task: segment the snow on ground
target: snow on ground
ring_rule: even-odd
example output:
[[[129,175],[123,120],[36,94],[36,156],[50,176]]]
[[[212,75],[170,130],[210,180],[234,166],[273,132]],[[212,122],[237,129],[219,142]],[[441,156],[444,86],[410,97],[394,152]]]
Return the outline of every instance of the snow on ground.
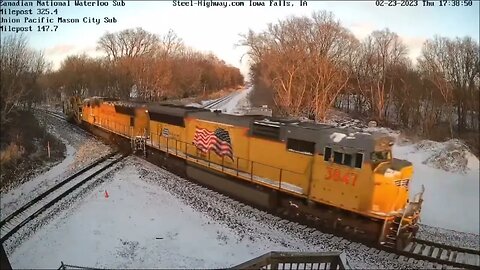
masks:
[[[5,193],[0,194],[1,209],[0,214],[1,219],[6,217],[17,209],[49,188],[73,173],[75,170],[80,168],[111,151],[110,147],[100,142],[96,139],[79,128],[42,112],[38,111],[36,116],[42,125],[46,125],[48,132],[61,140],[66,146],[66,158],[61,162],[51,168],[46,172],[37,176],[32,179]]]
[[[421,190],[421,185],[425,187],[424,199],[420,222],[424,225],[420,229],[418,237],[459,246],[465,246],[480,249],[480,211],[479,207],[480,191],[479,176],[480,172],[478,160],[461,141],[454,139],[444,142],[436,142],[428,140],[422,140],[414,142],[406,138],[398,131],[382,127],[369,127],[357,119],[351,119],[347,114],[340,112],[333,112],[327,122],[338,127],[348,127],[359,128],[368,132],[381,132],[386,133],[397,139],[393,149],[393,157],[401,159],[405,159],[413,163],[414,174],[409,186],[411,198]]]
[[[414,175],[410,187],[412,196],[421,190],[421,185],[425,186],[424,200],[422,208],[421,223],[432,226],[464,232],[471,233],[480,234],[479,227],[480,223],[479,218],[479,200],[480,196],[479,183],[479,160],[470,156],[468,162],[470,164],[460,171],[451,172],[436,168],[426,161],[431,161],[433,157],[437,157],[436,152],[442,150],[432,149],[423,149],[418,147],[418,143],[411,145],[394,145],[393,151],[393,155],[398,158],[408,160],[414,164]],[[437,144],[443,150],[446,143]],[[463,164],[463,160],[459,163]]]
[[[94,267],[117,268],[222,268],[232,266],[270,251],[344,251],[353,268],[374,268],[403,269],[417,268],[409,263],[386,259],[381,252],[325,234],[315,234],[294,224],[238,203],[224,196],[194,184],[136,157],[129,157],[118,169],[62,203],[49,216],[42,226],[33,225],[35,233],[26,234],[6,251],[14,268],[58,268],[60,261],[70,264]],[[412,195],[424,184],[426,188],[422,214],[422,226],[418,235],[424,238],[461,246],[478,247],[479,240],[478,233],[478,159],[466,155],[468,166],[461,172],[455,170],[449,172],[436,168],[433,163],[424,161],[437,152],[435,147],[420,147],[414,143],[402,142],[394,145],[394,156],[410,160],[414,164],[415,174],[411,185]],[[31,187],[21,187],[6,195],[10,203],[5,205],[2,193],[2,213],[5,206],[12,208],[16,204],[21,205],[23,200],[41,186],[51,184],[51,178],[61,174],[76,162],[89,162],[90,154],[100,152],[98,142],[88,142],[90,137],[82,135],[82,131],[69,129],[56,122],[55,132],[67,142],[68,161],[51,172],[51,177],[41,176],[32,180]],[[228,107],[230,112],[242,102],[242,98],[236,97],[237,101],[230,100]],[[428,225],[452,229],[457,231],[436,228]],[[15,201],[22,191],[24,195]],[[474,232],[469,234],[455,231]],[[105,190],[110,195],[106,199]]]
[[[237,95],[234,96],[225,103],[219,104],[219,106],[215,106],[215,109],[218,109],[227,114],[241,114],[241,112],[245,109],[250,107],[250,104],[248,98],[249,93],[253,90],[253,86],[240,91],[238,91]]]
[[[327,234],[313,234],[291,223],[272,217],[261,211],[246,207],[224,196],[194,184],[135,157],[129,157],[122,165],[120,169],[106,177],[94,188],[80,196],[46,225],[25,241],[9,257],[14,268],[57,268],[61,261],[75,265],[106,268],[223,268],[235,265],[270,251],[323,251],[342,250],[346,253],[351,265],[357,268],[414,268],[409,263],[386,260],[380,255],[359,244],[352,244]],[[105,198],[105,190],[109,196]]]

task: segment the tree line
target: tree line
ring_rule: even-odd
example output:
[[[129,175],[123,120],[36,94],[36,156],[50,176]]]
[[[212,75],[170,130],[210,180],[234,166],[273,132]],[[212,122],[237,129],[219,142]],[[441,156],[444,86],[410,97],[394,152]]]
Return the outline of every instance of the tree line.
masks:
[[[420,55],[415,63],[409,58],[407,46],[397,34],[387,29],[374,31],[363,40],[359,40],[328,11],[314,12],[311,16],[292,17],[269,24],[265,30],[258,32],[251,31],[242,35],[239,45],[248,47],[247,53],[252,63],[250,73],[257,90],[271,93],[276,112],[283,115],[304,116],[318,120],[325,120],[330,109],[335,107],[363,117],[378,121],[382,124],[418,131],[428,136],[439,135],[439,127],[445,127],[441,134],[451,138],[460,132],[474,131],[478,135],[479,125],[480,65],[479,58],[479,43],[470,37],[452,39],[438,36],[425,41]]]
[[[97,49],[104,53],[104,57],[91,57],[84,54],[68,56],[61,64],[59,70],[52,70],[52,64],[47,62],[42,52],[33,49],[29,46],[27,38],[23,35],[2,36],[0,58],[1,78],[1,92],[0,97],[1,123],[7,122],[14,107],[20,105],[29,105],[49,97],[58,100],[62,93],[66,96],[77,95],[81,97],[94,96],[102,96],[126,99],[133,97],[141,101],[158,101],[173,98],[180,98],[203,95],[225,88],[234,88],[244,83],[244,79],[238,68],[228,65],[213,54],[197,51],[189,47],[171,30],[163,35],[150,33],[141,28],[135,28],[112,33],[106,33],[97,41]]]
[[[20,104],[30,104],[39,99],[41,95],[41,79],[45,72],[49,68],[49,64],[45,59],[43,53],[29,47],[27,38],[23,35],[10,35],[2,38],[0,53],[0,125],[6,123],[14,111],[15,107]]]
[[[171,30],[166,34],[162,36],[150,33],[140,28],[135,28],[113,33],[106,33],[97,41],[97,49],[105,53],[106,57],[94,58],[83,55],[76,55],[68,57],[61,65],[59,70],[50,74],[50,89],[61,89],[67,95],[116,97],[124,99],[128,98],[133,90],[137,99],[144,101],[158,101],[173,98],[181,98],[206,94],[225,88],[232,88],[243,84],[243,77],[238,68],[230,66],[210,53],[202,53],[186,46],[182,40]]]

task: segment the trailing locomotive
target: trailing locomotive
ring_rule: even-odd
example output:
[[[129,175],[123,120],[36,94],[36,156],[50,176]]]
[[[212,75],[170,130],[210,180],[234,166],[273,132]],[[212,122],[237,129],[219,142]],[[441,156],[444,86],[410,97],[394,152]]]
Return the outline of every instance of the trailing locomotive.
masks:
[[[414,170],[410,162],[392,157],[393,139],[387,135],[333,127],[328,125],[258,116],[234,116],[198,108],[130,102],[95,97],[79,102],[71,102],[75,122],[97,134],[117,142],[127,143],[135,151],[142,151],[147,159],[182,175],[259,207],[285,215],[293,215],[332,231],[340,232],[357,239],[372,241],[394,248],[403,248],[417,231],[423,192],[418,194],[410,202],[408,186]]]

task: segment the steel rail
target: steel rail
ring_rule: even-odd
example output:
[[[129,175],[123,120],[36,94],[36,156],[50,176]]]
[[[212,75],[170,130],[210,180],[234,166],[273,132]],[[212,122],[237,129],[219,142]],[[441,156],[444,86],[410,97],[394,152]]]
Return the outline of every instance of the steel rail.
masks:
[[[210,103],[204,106],[203,107],[203,108],[210,109],[214,109],[213,107],[218,105],[219,104],[224,103],[226,101],[231,99],[239,93],[235,92],[224,97],[217,99]]]
[[[11,229],[3,236],[0,239],[0,243],[4,242],[11,236],[15,233],[25,225],[50,207],[71,193],[82,185],[110,167],[124,159],[127,155],[122,155],[107,164],[89,175],[84,179],[79,182],[51,200]],[[26,212],[32,206],[68,182],[77,177],[80,176],[87,171],[114,156],[117,153],[113,153],[106,156],[97,161],[90,165],[68,178],[66,178],[70,180],[65,180],[51,188],[22,207],[10,215],[6,219],[2,221],[2,227],[7,227],[9,221],[13,219],[21,213]]]
[[[413,239],[405,248],[404,250],[393,250],[394,253],[407,257],[419,260],[423,260],[445,265],[468,269],[480,269],[480,250],[476,250],[467,248],[453,246],[420,239]]]

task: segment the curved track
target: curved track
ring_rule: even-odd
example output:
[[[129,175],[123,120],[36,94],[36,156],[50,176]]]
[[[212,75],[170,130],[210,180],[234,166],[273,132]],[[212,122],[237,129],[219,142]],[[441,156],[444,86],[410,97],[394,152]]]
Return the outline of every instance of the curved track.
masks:
[[[458,247],[450,246],[442,244],[419,239],[415,239],[403,250],[397,250],[378,245],[374,246],[368,245],[370,249],[366,251],[379,254],[387,260],[392,261],[408,262],[421,267],[443,269],[454,267],[473,269],[480,269],[480,251]],[[310,223],[298,224],[304,222],[295,217],[287,216],[279,216],[266,213],[259,209],[255,209],[240,202],[232,199],[222,194],[220,196],[239,205],[249,211],[257,211],[271,220],[275,220],[279,223],[284,223],[294,227],[298,227],[299,230],[307,232],[312,241],[319,235],[323,234],[320,228]],[[226,103],[239,93],[235,92],[231,94],[216,100],[202,107],[212,109]],[[335,241],[353,247],[360,247],[363,243],[359,241],[352,241],[342,237],[345,237],[337,234],[336,236],[332,236],[331,241]],[[212,190],[213,193],[220,194],[220,193]]]
[[[125,158],[126,156],[114,152],[97,160],[91,164],[52,187],[17,210],[0,222],[0,234],[1,236],[0,243],[4,242],[26,224],[69,194],[108,168]]]
[[[325,233],[320,229],[313,226],[307,225],[293,217],[281,217],[276,214],[269,213],[251,206],[238,200],[229,197],[223,194],[201,185],[200,189],[207,189],[209,194],[213,197],[218,197],[232,205],[238,205],[239,210],[246,213],[255,213],[254,216],[265,218],[276,224],[282,224],[281,226],[289,227],[293,231],[302,232],[302,239],[311,243],[317,243],[319,238],[323,238],[328,237],[330,241],[334,242],[346,247],[347,246],[352,249],[363,249],[363,252],[373,254],[381,257],[386,261],[396,261],[413,265],[417,268],[438,269],[480,269],[479,265],[480,251],[476,250],[445,245],[419,239],[415,239],[402,251],[397,250],[378,245],[376,246],[358,241],[354,241],[340,236],[342,235]]]
[[[45,113],[58,119],[65,121],[67,120],[65,116],[63,114],[59,113],[53,111],[45,110]]]
[[[406,262],[413,262],[417,261],[420,267],[443,269],[451,269],[452,267],[456,267],[464,269],[476,269],[480,270],[480,250],[469,249],[461,247],[457,247],[420,239],[413,239],[403,250],[399,250],[379,244],[373,244],[357,239],[350,238],[349,236],[336,231],[329,231],[328,228],[326,232],[332,233],[338,237],[340,237],[337,241],[346,241],[350,243],[364,244],[371,247],[376,250],[380,250],[380,254],[384,253],[385,259],[388,260],[399,260],[404,257]],[[322,225],[318,225],[314,222],[313,224],[300,218],[296,218],[294,213],[292,213],[286,218],[294,222],[299,222],[308,226],[299,225],[308,229],[310,226],[319,233],[324,232]]]
[[[195,210],[206,214],[213,219],[222,222],[227,226],[238,233],[242,238],[250,235],[253,230],[260,230],[254,234],[276,241],[289,248],[297,249],[299,247],[291,244],[297,239],[315,246],[325,247],[329,250],[342,250],[352,254],[362,266],[363,259],[368,263],[379,264],[388,269],[416,269],[420,268],[433,269],[453,269],[458,268],[455,264],[436,260],[416,257],[409,253],[405,253],[389,250],[383,247],[352,240],[337,234],[332,234],[312,225],[308,225],[293,216],[287,217],[272,213],[267,210],[255,207],[242,200],[232,198],[218,191],[204,185],[179,177],[174,181],[155,181],[158,177],[148,167],[140,170],[142,176],[160,185],[166,191],[179,197]],[[280,231],[291,232],[284,236],[276,234]],[[266,231],[273,229],[275,234],[271,235]],[[463,268],[474,269],[478,268],[470,266]],[[259,225],[258,221],[263,221]]]

